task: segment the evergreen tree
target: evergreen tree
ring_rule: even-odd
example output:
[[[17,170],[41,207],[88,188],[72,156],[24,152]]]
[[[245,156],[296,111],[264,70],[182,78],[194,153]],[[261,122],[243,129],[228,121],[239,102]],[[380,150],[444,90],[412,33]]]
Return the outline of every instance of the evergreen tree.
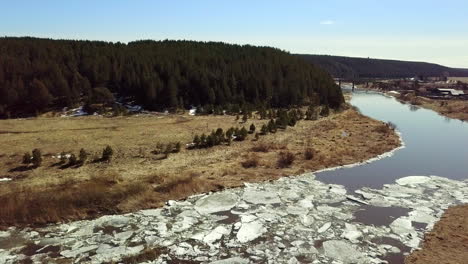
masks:
[[[256,128],[254,124],[252,123],[250,126],[249,133],[252,134],[255,132]]]
[[[102,160],[105,161],[110,162],[112,159],[114,153],[113,149],[109,146],[106,146],[103,150],[102,156]]]
[[[261,133],[262,135],[266,135],[267,134],[269,130],[267,126],[268,125],[263,124],[261,128]]]
[[[42,163],[42,154],[40,150],[38,149],[34,149],[32,152],[32,160],[31,160],[32,162],[35,167],[39,167]]]
[[[88,157],[88,153],[82,148],[81,147],[79,154],[79,163],[82,165],[86,163]]]
[[[194,142],[195,147],[198,147],[196,148],[200,147],[201,141],[199,136],[197,135],[196,134],[193,140],[193,144]]]

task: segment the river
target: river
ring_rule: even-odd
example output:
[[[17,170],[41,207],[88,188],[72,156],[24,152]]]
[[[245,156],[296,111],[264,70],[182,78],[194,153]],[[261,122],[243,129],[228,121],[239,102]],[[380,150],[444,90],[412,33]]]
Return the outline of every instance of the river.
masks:
[[[324,172],[317,174],[318,179],[325,182],[344,185],[349,190],[355,190],[365,186],[375,188],[379,188],[384,184],[392,183],[398,178],[410,175],[438,175],[457,180],[468,178],[468,123],[444,117],[433,111],[398,102],[395,98],[372,92],[358,91],[353,94],[351,104],[357,107],[365,115],[379,120],[396,124],[398,130],[401,134],[406,147],[398,151],[392,156],[381,160],[360,166],[333,171]]]

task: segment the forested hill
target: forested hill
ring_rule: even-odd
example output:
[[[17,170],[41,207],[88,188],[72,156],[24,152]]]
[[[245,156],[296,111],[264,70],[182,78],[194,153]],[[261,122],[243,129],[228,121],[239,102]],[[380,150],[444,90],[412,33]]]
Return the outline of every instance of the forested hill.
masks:
[[[326,69],[329,73],[335,77],[340,77],[344,78],[357,77],[386,78],[402,78],[418,76],[428,76],[435,77],[442,76],[447,73],[451,76],[456,76],[461,77],[468,76],[468,69],[461,69],[451,68],[431,63],[389,60],[377,59],[361,58],[334,56],[322,55],[311,55],[299,54],[298,56],[313,64]]]
[[[302,60],[298,57],[274,48],[233,45],[211,42],[175,41],[140,41],[127,44],[90,41],[57,40],[30,38],[7,38],[0,38],[0,116],[42,112],[55,107],[74,106],[83,102],[94,103],[105,103],[111,93],[118,98],[125,97],[130,98],[150,110],[184,108],[209,105],[227,107],[257,106],[278,107],[308,103],[324,104],[334,108],[339,106],[343,101],[341,91],[327,72]]]

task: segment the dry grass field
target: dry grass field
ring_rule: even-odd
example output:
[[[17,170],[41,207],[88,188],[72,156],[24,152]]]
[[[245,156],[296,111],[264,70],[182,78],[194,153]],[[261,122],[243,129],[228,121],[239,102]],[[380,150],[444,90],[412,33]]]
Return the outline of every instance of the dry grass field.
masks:
[[[284,176],[362,161],[395,148],[400,144],[398,136],[383,123],[364,116],[351,109],[314,121],[301,120],[293,127],[260,137],[257,142],[251,134],[245,141],[204,149],[187,150],[183,147],[180,153],[170,154],[166,160],[152,153],[158,143],[181,141],[183,146],[192,141],[194,134],[209,133],[220,126],[225,130],[231,127],[249,127],[252,122],[259,129],[266,120],[250,119],[243,125],[232,116],[149,115],[106,118],[96,116],[67,118],[41,118],[0,120],[0,178],[11,177],[11,181],[0,182],[0,226],[19,225],[33,225],[68,220],[88,218],[103,214],[127,212],[161,206],[170,199],[181,199],[193,194],[240,186],[245,182],[272,180]],[[92,154],[83,166],[66,167],[58,165],[59,160],[53,157],[62,152],[78,154],[81,148]],[[44,155],[42,165],[37,168],[24,167],[21,163],[23,154],[39,147]],[[114,149],[114,156],[111,162],[91,162],[101,156],[103,148],[108,145]]]

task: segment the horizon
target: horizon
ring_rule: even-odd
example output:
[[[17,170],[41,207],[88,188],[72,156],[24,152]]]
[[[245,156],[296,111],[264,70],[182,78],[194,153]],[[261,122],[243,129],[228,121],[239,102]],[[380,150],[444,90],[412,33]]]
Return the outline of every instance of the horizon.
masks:
[[[141,40],[175,40],[210,41],[244,45],[265,46],[276,48],[296,54],[324,55],[410,61],[433,63],[455,68],[468,68],[468,20],[463,10],[468,10],[468,3],[458,0],[447,0],[442,7],[438,1],[414,1],[408,4],[400,0],[382,3],[369,0],[361,0],[351,3],[341,0],[336,0],[325,2],[313,2],[301,0],[290,3],[260,0],[252,3],[242,0],[235,3],[219,3],[213,0],[198,2],[171,3],[145,0],[134,2],[122,0],[116,1],[106,0],[95,2],[89,0],[71,1],[46,0],[39,2],[31,1],[11,2],[4,4],[4,14],[0,19],[0,34],[7,37],[30,37],[75,40],[90,40],[126,43]]]

